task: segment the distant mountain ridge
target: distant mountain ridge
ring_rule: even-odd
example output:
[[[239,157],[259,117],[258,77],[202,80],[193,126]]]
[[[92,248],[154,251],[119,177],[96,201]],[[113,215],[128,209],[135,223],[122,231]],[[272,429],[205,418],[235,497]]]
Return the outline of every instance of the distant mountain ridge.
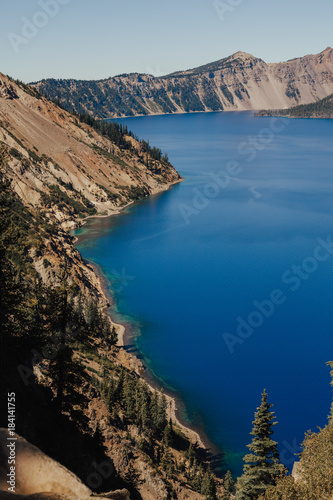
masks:
[[[181,71],[160,77],[144,74],[124,74],[103,80],[93,81],[48,79],[30,84],[53,100],[59,100],[61,104],[78,112],[86,112],[100,118],[171,113],[179,113],[213,111],[234,111],[288,108],[297,105],[310,103],[323,98],[333,93],[333,50],[329,47],[317,55],[309,55],[280,63],[266,63],[261,59],[243,52],[238,52],[229,57],[192,69]]]

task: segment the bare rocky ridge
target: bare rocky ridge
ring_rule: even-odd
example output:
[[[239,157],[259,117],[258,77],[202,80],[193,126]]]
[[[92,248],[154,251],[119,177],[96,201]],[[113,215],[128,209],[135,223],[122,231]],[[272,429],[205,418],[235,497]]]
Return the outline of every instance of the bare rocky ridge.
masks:
[[[238,52],[227,58],[197,68],[160,77],[143,74],[126,74],[98,81],[62,80],[50,79],[31,84],[52,99],[58,99],[67,106],[73,107],[80,112],[84,111],[99,117],[115,117],[137,115],[203,111],[281,109],[299,104],[307,104],[326,97],[333,92],[333,50],[329,47],[322,52],[280,63],[266,63],[262,60],[244,52]]]

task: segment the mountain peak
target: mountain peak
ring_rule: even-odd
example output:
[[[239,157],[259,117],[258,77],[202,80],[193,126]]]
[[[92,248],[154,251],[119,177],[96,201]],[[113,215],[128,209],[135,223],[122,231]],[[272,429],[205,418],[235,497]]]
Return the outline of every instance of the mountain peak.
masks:
[[[254,56],[252,54],[246,53],[242,51],[237,51],[237,52],[231,55],[230,57],[233,58],[249,59],[248,58],[254,59]]]

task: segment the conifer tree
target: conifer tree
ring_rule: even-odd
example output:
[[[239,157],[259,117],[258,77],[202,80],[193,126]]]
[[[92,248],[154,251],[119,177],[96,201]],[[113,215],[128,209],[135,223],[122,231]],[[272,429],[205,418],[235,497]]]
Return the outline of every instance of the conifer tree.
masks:
[[[224,492],[222,498],[222,500],[229,500],[231,497],[235,492],[235,482],[230,471],[231,470],[228,470],[225,475],[223,479],[223,484]]]
[[[214,477],[210,468],[209,466],[203,478],[201,486],[201,494],[203,494],[207,500],[216,500],[216,486]]]
[[[285,470],[284,466],[281,464],[277,447],[277,443],[270,438],[273,433],[272,427],[276,425],[274,413],[270,411],[272,404],[268,404],[266,390],[264,390],[260,406],[257,410],[251,433],[253,437],[251,444],[247,445],[251,453],[246,455],[244,459],[245,464],[243,470],[243,475],[238,479],[237,487],[236,500],[244,500],[255,499],[264,492],[269,485],[274,484],[276,480]]]
[[[189,463],[190,467],[191,467],[194,461],[195,457],[195,452],[194,447],[192,443],[193,442],[190,442],[189,447],[187,451],[187,458],[189,459]]]
[[[124,376],[124,370],[122,366],[121,369],[118,379],[115,391],[115,398],[117,401],[121,401],[123,394]]]
[[[134,419],[135,415],[135,405],[136,381],[126,372],[124,379],[123,388],[123,392],[122,396],[125,413],[126,417],[130,420]]]
[[[172,474],[174,471],[174,463],[172,455],[169,447],[164,445],[162,447],[162,453],[160,461],[161,466],[167,473],[168,474]]]
[[[53,288],[47,288],[46,293],[46,302],[44,312],[44,329],[49,333],[51,341],[50,346],[51,350],[50,355],[49,374],[53,380],[52,384],[55,390],[55,401],[60,411],[72,409],[76,406],[84,407],[87,402],[87,399],[84,393],[78,389],[82,387],[86,380],[86,374],[84,368],[74,357],[74,352],[71,344],[73,335],[71,322],[70,321],[73,316],[73,310],[71,304],[70,296],[73,292],[74,288],[67,280],[67,257],[65,257],[64,270],[61,277],[59,285]]]
[[[115,383],[113,378],[112,376],[109,380],[109,382],[106,397],[106,404],[109,411],[111,414],[113,411],[114,405],[116,397],[116,388]]]
[[[144,428],[149,427],[149,416],[150,418],[149,404],[150,402],[148,392],[146,387],[140,380],[138,383],[138,396],[136,401],[136,405],[137,421],[140,426]]]
[[[149,413],[151,422],[151,425],[154,432],[155,432],[157,424],[158,414],[158,396],[156,391],[154,391],[150,401]]]
[[[172,424],[171,426],[169,422],[165,427],[163,433],[163,437],[162,441],[166,446],[170,446],[172,445],[173,437]]]
[[[157,413],[156,422],[157,426],[160,431],[164,430],[165,427],[167,423],[166,415],[167,403],[165,395],[162,390],[162,395],[158,398]]]

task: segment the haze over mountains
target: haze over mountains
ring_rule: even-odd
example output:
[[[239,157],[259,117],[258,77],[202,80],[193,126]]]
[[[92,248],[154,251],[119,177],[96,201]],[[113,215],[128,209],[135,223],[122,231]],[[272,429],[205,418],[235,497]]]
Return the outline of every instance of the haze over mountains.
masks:
[[[280,109],[313,102],[327,96],[333,92],[333,50],[329,47],[320,54],[307,56],[280,63],[266,63],[261,59],[243,52],[238,52],[231,56],[194,69],[183,71],[160,77],[144,74],[125,74],[97,81],[47,79],[30,84],[52,99],[57,99],[68,108],[72,107],[78,112],[86,112],[100,118],[108,118],[125,116],[206,111]]]

